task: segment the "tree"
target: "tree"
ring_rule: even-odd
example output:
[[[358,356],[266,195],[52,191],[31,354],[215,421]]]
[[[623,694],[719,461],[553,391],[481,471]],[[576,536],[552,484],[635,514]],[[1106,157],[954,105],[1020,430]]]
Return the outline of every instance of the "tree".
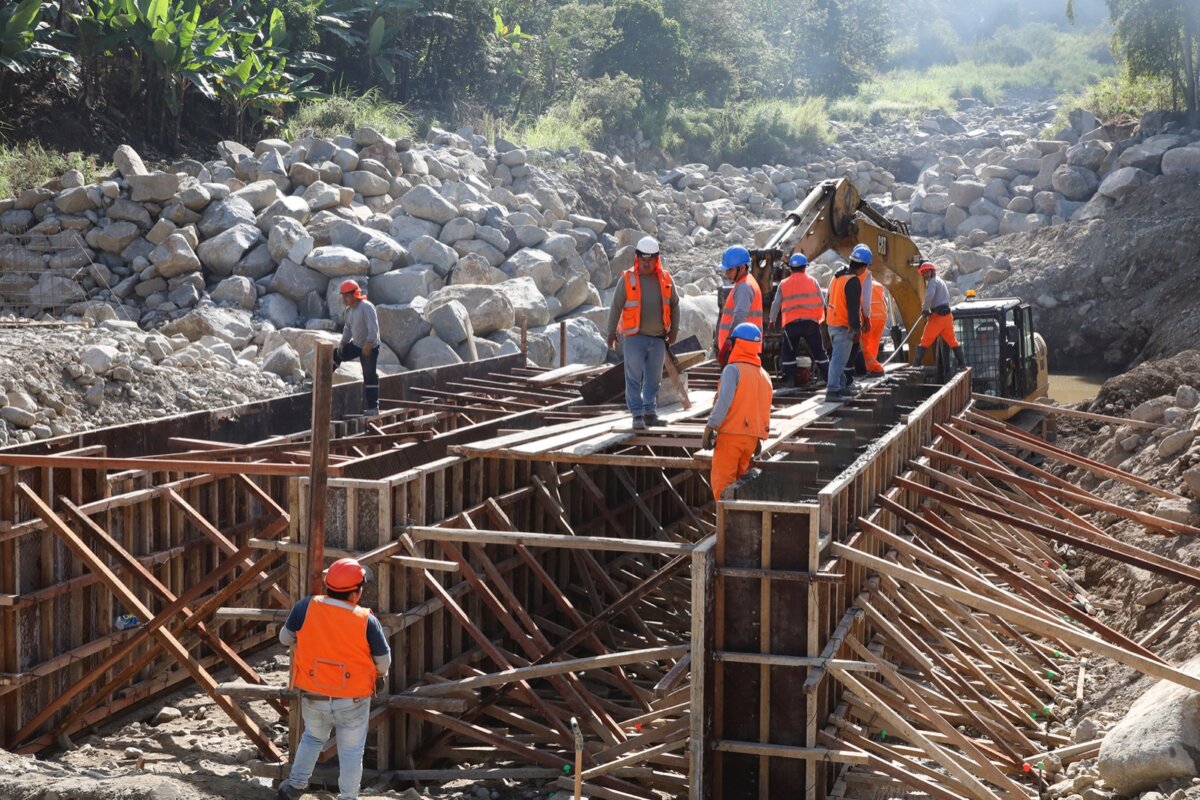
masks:
[[[661,107],[674,95],[676,87],[687,78],[683,41],[678,22],[664,16],[661,0],[622,0],[617,5],[613,18],[613,26],[617,35],[611,44],[595,57],[593,77],[623,73],[641,81],[643,96],[646,101]]]
[[[1200,82],[1200,4],[1193,0],[1106,0],[1114,29],[1114,50],[1124,63],[1131,77],[1162,77],[1168,79],[1184,99],[1187,112],[1193,120],[1200,120],[1200,98],[1197,93]],[[1067,16],[1073,19],[1075,10],[1073,0],[1067,0]]]

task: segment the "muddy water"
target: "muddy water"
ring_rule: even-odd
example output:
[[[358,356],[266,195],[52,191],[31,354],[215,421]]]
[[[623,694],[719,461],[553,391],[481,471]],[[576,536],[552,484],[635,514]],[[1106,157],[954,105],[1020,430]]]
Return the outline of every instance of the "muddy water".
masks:
[[[1074,403],[1094,398],[1104,382],[1111,375],[1103,374],[1058,374],[1052,373],[1049,382],[1049,393],[1051,398],[1061,403]]]

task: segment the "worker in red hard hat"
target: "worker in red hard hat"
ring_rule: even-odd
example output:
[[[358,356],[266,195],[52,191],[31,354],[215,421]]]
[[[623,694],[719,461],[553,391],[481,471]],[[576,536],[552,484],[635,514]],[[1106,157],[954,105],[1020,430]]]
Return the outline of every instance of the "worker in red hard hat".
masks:
[[[339,800],[355,800],[359,793],[370,712],[370,699],[391,665],[391,652],[381,623],[368,608],[358,605],[370,572],[351,557],[335,560],[324,576],[325,594],[306,597],[295,604],[278,636],[285,646],[295,646],[292,661],[292,683],[301,695],[301,708],[305,729],[294,755],[289,777],[278,787],[277,800],[295,800],[303,795],[319,755],[332,731],[336,729],[339,770]]]
[[[341,343],[334,356],[335,369],[342,362],[358,358],[362,366],[364,389],[364,415],[371,416],[378,414],[379,384],[377,369],[380,335],[376,308],[367,298],[355,280],[344,280],[340,287],[340,296],[345,308],[345,320]]]
[[[955,335],[948,288],[944,280],[936,276],[936,266],[927,260],[918,267],[919,274],[925,279],[926,287],[921,316],[927,320],[913,363],[917,365],[921,364],[929,347],[941,337],[953,351],[959,369],[966,369],[964,353]]]

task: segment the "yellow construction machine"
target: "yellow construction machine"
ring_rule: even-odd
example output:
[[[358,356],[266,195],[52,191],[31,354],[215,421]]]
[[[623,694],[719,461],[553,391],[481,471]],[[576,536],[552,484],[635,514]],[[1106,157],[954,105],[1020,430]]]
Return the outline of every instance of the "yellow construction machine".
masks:
[[[789,213],[782,227],[760,248],[751,250],[751,272],[762,290],[765,310],[769,308],[776,287],[786,274],[788,257],[797,252],[812,261],[830,249],[846,258],[858,243],[868,245],[874,256],[870,269],[872,277],[887,288],[892,305],[910,336],[919,336],[925,322],[921,315],[925,284],[917,269],[924,260],[905,223],[887,219],[862,199],[854,185],[847,179],[825,180],[813,188],[798,207]],[[973,370],[973,391],[998,398],[988,413],[1004,420],[1016,415],[1020,408],[1002,403],[1003,399],[1030,401],[1048,394],[1047,345],[1034,328],[1031,306],[1017,297],[962,301],[953,307],[956,333]],[[941,372],[949,368],[946,353],[929,355]],[[766,353],[778,353],[778,333],[768,334]],[[895,349],[900,347],[903,338],[898,324],[890,331]],[[914,357],[910,346],[907,358]]]

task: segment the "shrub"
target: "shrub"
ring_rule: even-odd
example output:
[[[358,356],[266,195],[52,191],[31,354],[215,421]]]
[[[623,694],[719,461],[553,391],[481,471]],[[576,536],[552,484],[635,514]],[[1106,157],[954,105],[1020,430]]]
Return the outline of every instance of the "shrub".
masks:
[[[570,104],[570,115],[577,120],[599,120],[601,136],[608,136],[621,134],[632,135],[639,127],[638,110],[642,102],[641,81],[622,73],[615,76],[602,76],[593,80],[581,81]]]
[[[319,136],[350,135],[359,127],[369,126],[388,137],[395,138],[413,135],[416,125],[413,117],[403,105],[386,100],[377,89],[371,89],[358,96],[343,90],[325,98],[302,101],[288,120],[282,134],[286,138],[298,138],[308,130]]]
[[[529,148],[555,151],[576,147],[583,149],[590,148],[600,132],[601,124],[599,119],[581,119],[569,108],[558,106],[552,108],[532,122],[518,128],[517,139]]]
[[[780,100],[756,101],[723,109],[673,109],[666,119],[664,132],[659,143],[665,149],[685,154],[688,159],[748,165],[778,162],[784,160],[791,149],[814,150],[830,139],[824,100],[820,98],[804,98],[795,101]]]
[[[78,169],[83,173],[86,182],[91,183],[110,171],[112,167],[99,165],[93,156],[86,156],[78,152],[65,153],[46,149],[36,141],[10,145],[0,143],[0,198],[14,197],[24,190],[58,177],[70,169]]]

